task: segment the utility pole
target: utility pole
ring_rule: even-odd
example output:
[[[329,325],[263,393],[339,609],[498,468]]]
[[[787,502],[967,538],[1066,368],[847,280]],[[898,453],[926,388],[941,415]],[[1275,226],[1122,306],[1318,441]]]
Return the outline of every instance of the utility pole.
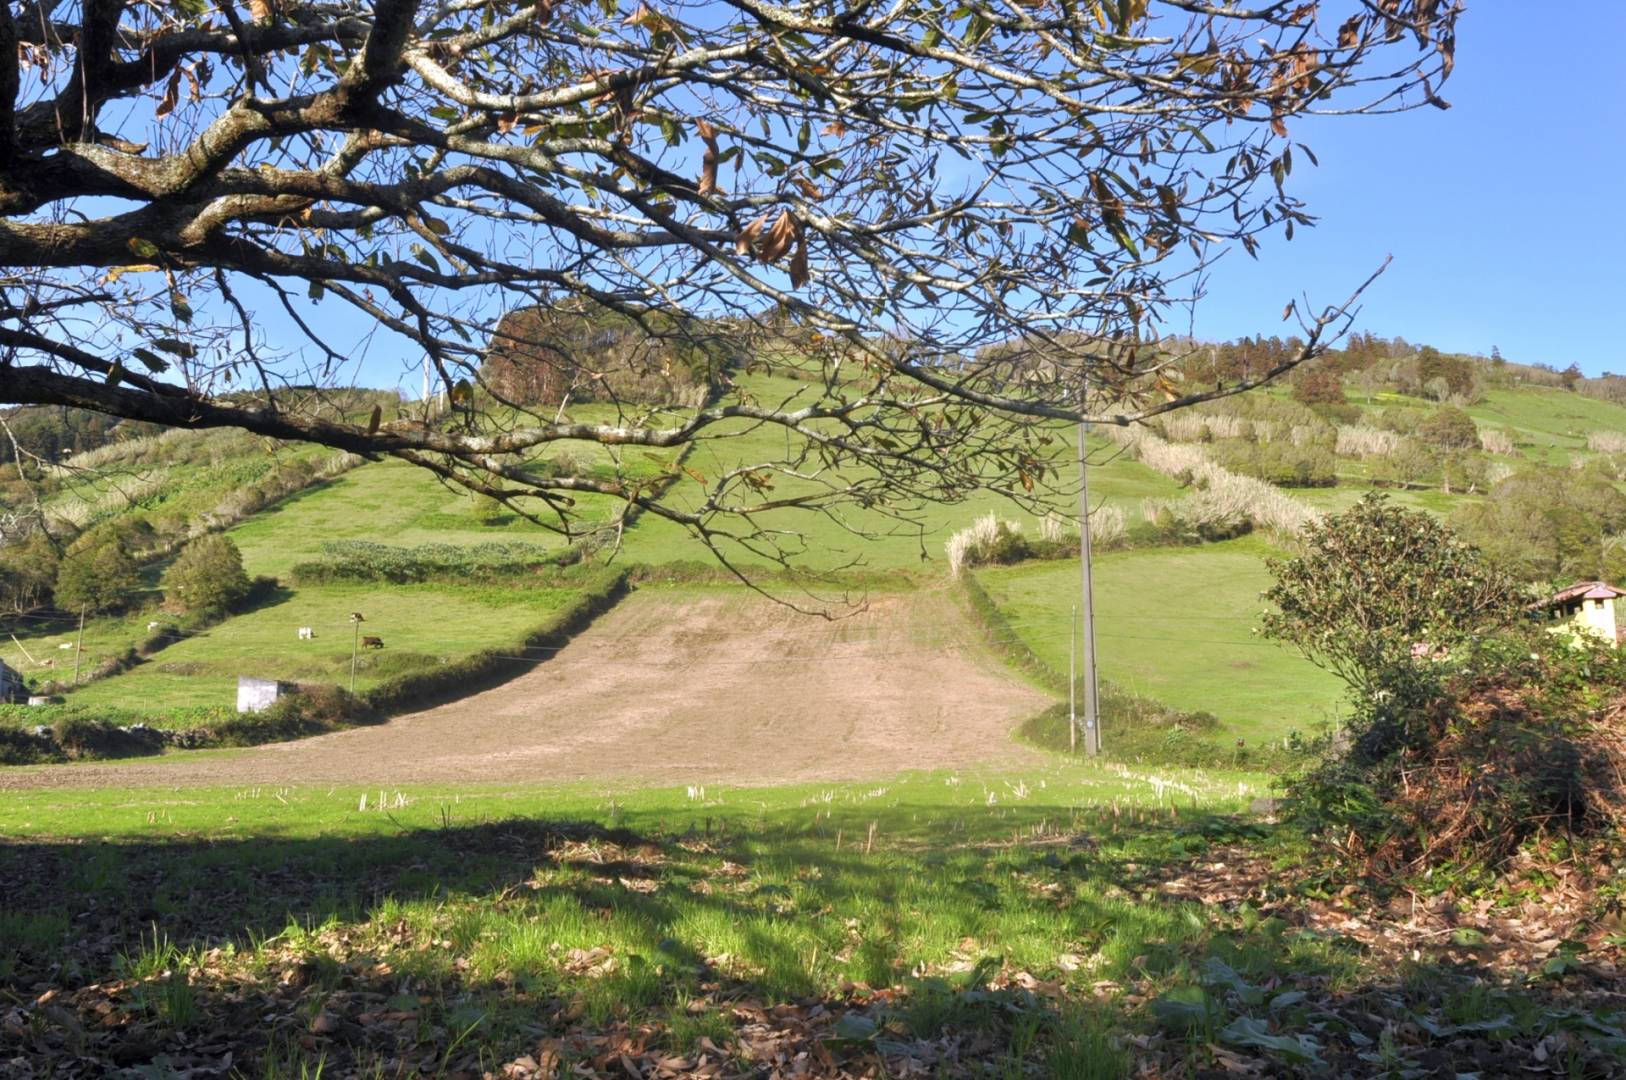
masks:
[[[1085,753],[1094,757],[1101,751],[1093,607],[1093,584],[1092,580],[1086,440],[1089,425],[1081,418],[1077,437],[1080,478],[1079,510],[1081,575],[1081,601],[1083,640],[1083,662],[1082,666],[1085,743]],[[1081,413],[1088,414],[1087,395],[1081,386]]]
[[[352,612],[350,616],[354,628],[353,639],[352,660],[350,676],[349,693],[354,694],[355,683],[359,650],[359,631],[361,623],[365,620],[360,612]]]
[[[1070,637],[1068,686],[1069,698],[1069,753],[1077,753],[1076,678],[1075,670],[1077,649],[1078,607],[1074,605],[1070,614]]]
[[[82,604],[79,620],[78,633],[75,649],[75,660],[74,685],[78,687],[80,679],[80,671],[82,652],[82,645],[85,617],[85,608]]]

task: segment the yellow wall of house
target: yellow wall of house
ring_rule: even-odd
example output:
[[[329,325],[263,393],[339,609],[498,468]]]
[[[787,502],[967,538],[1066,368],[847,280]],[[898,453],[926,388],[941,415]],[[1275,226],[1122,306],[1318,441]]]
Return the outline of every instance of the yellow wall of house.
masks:
[[[1606,640],[1609,644],[1614,645],[1617,639],[1617,625],[1615,619],[1615,600],[1612,598],[1603,600],[1601,606],[1595,600],[1583,600],[1581,609],[1566,619],[1564,624],[1577,634],[1586,633]]]

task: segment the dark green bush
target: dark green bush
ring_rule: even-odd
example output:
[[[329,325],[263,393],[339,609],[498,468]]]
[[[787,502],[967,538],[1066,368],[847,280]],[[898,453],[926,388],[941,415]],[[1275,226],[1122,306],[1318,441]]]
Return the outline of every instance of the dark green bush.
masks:
[[[113,758],[160,753],[165,743],[162,733],[156,729],[145,727],[120,727],[106,720],[82,716],[67,716],[57,721],[52,727],[52,736],[59,747],[69,758]]]
[[[1430,445],[1444,449],[1479,450],[1480,442],[1477,426],[1471,417],[1462,409],[1447,405],[1439,409],[1420,423],[1416,430],[1417,438]]]
[[[485,526],[493,526],[503,524],[512,516],[504,505],[497,499],[489,495],[476,494],[472,496],[470,509],[471,515],[478,524]]]
[[[1260,747],[1249,747],[1240,740],[1224,737],[1219,720],[1207,711],[1186,712],[1103,681],[1099,694],[1102,756],[1114,761],[1198,767],[1281,767],[1291,761],[1282,750],[1266,756]],[[1069,707],[1061,701],[1021,724],[1018,736],[1044,749],[1063,753],[1069,750]],[[1083,734],[1080,730],[1077,746],[1083,748]]]
[[[1496,561],[1528,580],[1568,584],[1577,579],[1610,579],[1626,574],[1626,553],[1600,539],[1626,531],[1626,498],[1608,476],[1595,471],[1529,466],[1496,484],[1485,500],[1457,511],[1452,523]]]
[[[22,765],[58,762],[65,760],[65,756],[50,735],[36,735],[30,731],[0,725],[0,765]]]
[[[237,714],[213,726],[209,733],[209,745],[248,746],[314,735],[353,725],[375,723],[381,719],[375,710],[363,700],[340,687],[320,684],[300,684],[294,693],[284,695],[262,712]]]
[[[173,610],[190,613],[221,615],[243,603],[252,586],[243,566],[241,554],[235,543],[223,534],[206,534],[188,543],[173,563],[165,570],[161,582],[166,606]]]
[[[124,538],[112,532],[87,535],[70,548],[59,564],[53,592],[56,604],[66,610],[98,612],[123,609],[135,603],[141,587],[140,570]]]

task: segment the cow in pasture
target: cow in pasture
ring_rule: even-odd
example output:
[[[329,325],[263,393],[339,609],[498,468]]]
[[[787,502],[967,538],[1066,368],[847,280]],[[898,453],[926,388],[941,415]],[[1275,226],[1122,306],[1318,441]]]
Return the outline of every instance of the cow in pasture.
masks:
[[[147,624],[147,630],[150,632],[158,630],[161,624],[157,621],[149,621]]]
[[[298,636],[299,640],[313,640],[315,635],[312,627],[304,626],[298,628]]]
[[[385,646],[382,638],[375,636],[363,636],[361,640],[362,647],[377,649],[383,649]]]
[[[72,650],[75,646],[73,642],[65,642],[59,644],[58,648],[61,650]]]

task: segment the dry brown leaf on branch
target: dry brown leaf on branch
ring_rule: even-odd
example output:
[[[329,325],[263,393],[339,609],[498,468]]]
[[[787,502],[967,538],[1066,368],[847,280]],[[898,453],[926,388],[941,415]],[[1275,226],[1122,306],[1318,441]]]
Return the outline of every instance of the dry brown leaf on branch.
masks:
[[[178,100],[179,87],[181,76],[181,70],[177,67],[172,73],[168,81],[163,95],[154,112],[155,118],[161,120],[169,115],[176,107]]]
[[[1347,19],[1340,27],[1338,33],[1338,47],[1347,49],[1355,47],[1360,42],[1361,31],[1363,20],[1360,14],[1356,14]]]
[[[248,0],[247,6],[254,20],[261,23],[269,21],[273,15],[269,0]]]
[[[798,229],[797,245],[789,267],[789,273],[792,289],[799,289],[806,285],[810,278],[808,259],[808,245],[805,230]]]
[[[652,34],[670,31],[674,25],[668,17],[650,8],[647,4],[641,3],[635,11],[621,22],[623,26],[637,26]]]
[[[746,256],[751,254],[757,238],[761,231],[766,219],[760,218],[753,221],[739,232],[736,238],[735,245],[736,254],[740,256]]]
[[[703,119],[697,119],[696,124],[698,132],[706,148],[702,164],[702,174],[698,189],[699,194],[704,197],[715,194],[719,189],[717,179],[719,160],[719,152],[717,140],[717,130],[715,126]]]
[[[779,216],[764,234],[757,252],[758,259],[765,263],[775,263],[788,252],[799,235],[799,225],[787,208],[781,211]]]
[[[534,7],[535,18],[539,26],[546,26],[551,22],[557,0],[535,0]]]

